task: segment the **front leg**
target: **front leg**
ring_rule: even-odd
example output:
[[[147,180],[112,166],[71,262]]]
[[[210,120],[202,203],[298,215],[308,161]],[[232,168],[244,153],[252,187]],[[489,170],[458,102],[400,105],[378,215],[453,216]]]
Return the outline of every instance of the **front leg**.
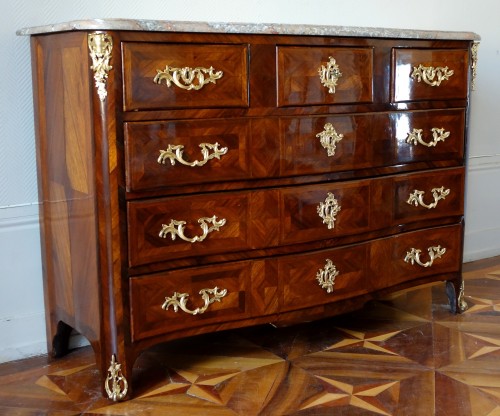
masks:
[[[468,306],[464,299],[464,282],[461,276],[452,280],[446,281],[446,291],[450,304],[451,312],[455,314],[462,313],[468,309]]]

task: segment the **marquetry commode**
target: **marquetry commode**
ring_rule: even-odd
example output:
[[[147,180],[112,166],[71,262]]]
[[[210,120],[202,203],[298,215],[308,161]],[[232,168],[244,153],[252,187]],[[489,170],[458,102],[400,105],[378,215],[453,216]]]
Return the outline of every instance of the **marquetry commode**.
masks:
[[[177,338],[262,323],[288,324],[342,313],[386,292],[439,280],[445,281],[453,313],[465,310],[461,272],[463,235],[465,156],[470,89],[475,71],[478,35],[470,33],[279,25],[259,25],[117,20],[94,20],[20,30],[19,34],[31,36],[45,294],[48,334],[55,356],[65,354],[71,327],[89,339],[102,374],[104,390],[114,401],[130,397],[132,366],[138,355],[149,346]]]

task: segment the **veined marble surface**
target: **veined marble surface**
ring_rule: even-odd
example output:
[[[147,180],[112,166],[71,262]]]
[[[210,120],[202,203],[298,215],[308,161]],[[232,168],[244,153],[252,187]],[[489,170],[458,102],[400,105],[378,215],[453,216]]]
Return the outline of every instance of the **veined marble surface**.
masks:
[[[325,36],[360,37],[390,38],[458,40],[480,40],[480,36],[472,32],[435,31],[388,28],[350,27],[346,26],[310,25],[287,24],[202,22],[178,21],[119,19],[91,19],[89,20],[76,20],[67,22],[21,29],[17,31],[17,35],[30,35],[79,30],[120,30],[143,31],[174,32],[223,33],[302,35]]]

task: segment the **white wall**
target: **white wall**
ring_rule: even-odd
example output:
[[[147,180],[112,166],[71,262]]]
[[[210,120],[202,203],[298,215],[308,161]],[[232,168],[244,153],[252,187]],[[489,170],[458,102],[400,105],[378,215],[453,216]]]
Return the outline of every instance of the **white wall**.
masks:
[[[443,0],[427,3],[398,0],[351,0],[342,2],[329,0],[197,0],[179,1],[157,0],[0,0],[0,288],[0,362],[45,352],[44,314],[37,216],[37,195],[34,142],[29,38],[15,36],[15,31],[22,27],[48,24],[77,19],[111,17],[180,20],[322,24],[441,30],[472,31],[481,35],[477,87],[472,96],[471,135],[466,224],[465,259],[472,260],[500,254],[500,217],[497,212],[500,205],[500,141],[496,130],[499,111],[497,104],[500,91],[499,65],[500,61],[500,4],[495,0]]]

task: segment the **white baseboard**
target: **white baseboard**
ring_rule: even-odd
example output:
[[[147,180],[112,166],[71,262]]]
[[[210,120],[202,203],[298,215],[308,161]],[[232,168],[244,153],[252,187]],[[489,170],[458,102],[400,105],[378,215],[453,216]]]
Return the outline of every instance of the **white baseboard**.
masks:
[[[500,255],[500,228],[493,228],[491,229],[487,229],[468,232],[466,230],[464,246],[464,262],[468,262],[486,258],[494,257]]]
[[[0,363],[48,353],[47,348],[41,260],[40,253],[40,243],[38,217],[38,204],[28,204],[18,206],[4,207],[0,208],[0,316]],[[77,334],[70,339],[70,348],[89,344],[85,338]]]
[[[2,288],[0,292],[0,354],[0,362],[10,361],[46,353],[46,341],[43,294],[38,217],[38,204],[33,204],[0,208],[0,276]]]
[[[500,182],[500,155],[490,155],[486,156],[476,156],[470,158],[468,167],[465,224],[464,261],[467,262],[500,255],[500,194],[497,190]]]
[[[0,341],[0,363],[43,354],[47,354],[44,311],[42,309],[39,313],[27,314],[23,315],[18,312],[15,316],[0,318],[0,332],[2,335],[2,341]]]

